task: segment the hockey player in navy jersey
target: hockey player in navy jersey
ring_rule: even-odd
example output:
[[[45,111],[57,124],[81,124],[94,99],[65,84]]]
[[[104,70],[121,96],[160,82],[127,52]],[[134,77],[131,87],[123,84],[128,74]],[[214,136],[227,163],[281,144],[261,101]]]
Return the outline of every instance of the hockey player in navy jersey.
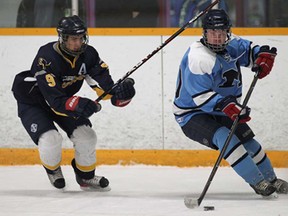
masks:
[[[18,114],[23,125],[34,142],[38,146],[40,159],[48,175],[50,181],[53,186],[60,189],[65,187],[65,180],[60,166],[61,160],[61,150],[62,138],[55,125],[55,123],[63,129],[72,142],[75,150],[75,157],[71,163],[75,173],[77,182],[83,190],[110,190],[108,179],[102,176],[95,175],[96,159],[96,154],[95,150],[96,142],[96,134],[88,117],[101,110],[101,105],[94,101],[84,97],[76,96],[85,80],[91,88],[101,93],[110,89],[114,84],[109,72],[109,68],[99,56],[98,52],[92,46],[88,45],[88,37],[87,28],[83,21],[77,16],[70,17],[63,17],[59,22],[57,29],[59,40],[44,45],[40,48],[33,62],[30,70],[19,73],[15,78],[12,89],[18,105]],[[110,92],[104,99],[110,99],[112,104],[116,106],[126,106],[131,100],[135,94],[134,83],[134,79],[128,78]]]
[[[173,108],[174,115],[182,130],[187,137],[204,145],[212,149],[221,150],[228,136],[230,127],[242,108],[237,129],[231,140],[225,153],[224,158],[236,172],[240,176],[254,189],[256,193],[264,196],[268,196],[275,192],[282,194],[288,194],[288,183],[281,179],[277,178],[269,159],[259,143],[254,137],[255,136],[253,132],[246,122],[250,120],[250,107],[241,107],[242,85],[240,66],[253,68],[254,71],[259,71],[258,75],[259,79],[266,77],[271,71],[277,53],[277,49],[268,45],[262,46],[255,45],[250,41],[231,35],[231,25],[229,17],[224,10],[216,9],[211,9],[202,20],[203,35],[200,41],[194,42],[188,49],[182,59],[178,76]]]

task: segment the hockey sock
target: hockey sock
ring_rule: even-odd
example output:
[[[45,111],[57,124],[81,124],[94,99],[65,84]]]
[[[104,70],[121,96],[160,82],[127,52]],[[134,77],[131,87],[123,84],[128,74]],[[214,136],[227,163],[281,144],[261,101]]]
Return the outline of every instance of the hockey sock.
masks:
[[[245,148],[249,154],[253,159],[254,162],[258,167],[265,179],[270,182],[276,179],[276,175],[270,161],[268,157],[264,151],[261,146],[255,139],[252,139],[247,142],[243,144]]]
[[[237,137],[238,136],[233,135],[233,136],[224,155],[224,158],[231,166],[236,172],[239,175],[248,183],[252,185],[254,185],[264,179],[264,177],[259,169],[240,141]],[[222,149],[230,131],[227,127],[222,127],[218,129],[214,135],[213,139],[213,143],[221,150]]]

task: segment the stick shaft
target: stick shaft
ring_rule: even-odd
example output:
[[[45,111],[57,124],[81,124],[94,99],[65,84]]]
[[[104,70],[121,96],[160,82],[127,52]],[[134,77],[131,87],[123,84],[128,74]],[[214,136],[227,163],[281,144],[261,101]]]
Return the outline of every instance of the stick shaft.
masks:
[[[220,1],[221,0],[216,0],[213,2],[206,8],[202,11],[196,16],[190,20],[177,31],[172,35],[153,51],[143,59],[137,64],[120,79],[108,90],[101,94],[96,100],[96,102],[99,102],[117,86],[121,83],[127,78],[134,72],[139,68],[152,57],[162,49],[169,43],[179,35],[191,24],[197,20],[206,13]]]
[[[223,158],[226,150],[238,125],[239,119],[239,114],[234,121],[231,127],[230,131],[222,149],[218,157],[212,170],[208,179],[200,196],[198,199],[198,206],[200,206],[207,192],[214,177]],[[258,79],[258,74],[256,73],[250,86],[245,98],[243,102],[243,107],[246,107],[251,96]]]

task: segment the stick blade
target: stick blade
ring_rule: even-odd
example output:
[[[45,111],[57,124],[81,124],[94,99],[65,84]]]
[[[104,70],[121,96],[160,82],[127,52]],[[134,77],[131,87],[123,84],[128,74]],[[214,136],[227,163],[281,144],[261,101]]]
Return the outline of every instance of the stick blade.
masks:
[[[185,197],[184,199],[184,203],[187,208],[192,209],[199,207],[199,203],[197,199],[193,199],[192,197]]]

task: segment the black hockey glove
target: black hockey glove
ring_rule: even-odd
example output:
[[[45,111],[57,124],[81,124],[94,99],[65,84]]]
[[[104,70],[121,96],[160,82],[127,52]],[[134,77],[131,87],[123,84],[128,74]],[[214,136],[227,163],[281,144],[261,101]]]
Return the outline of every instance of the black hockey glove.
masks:
[[[221,111],[227,115],[230,119],[234,121],[239,114],[239,123],[243,123],[247,122],[251,119],[250,114],[251,109],[248,106],[244,107],[240,104],[239,104],[234,96],[228,96],[223,99],[217,104],[216,103],[215,110],[217,111]],[[241,114],[240,112],[241,110]]]
[[[134,81],[132,78],[128,78],[125,80],[116,87],[112,93],[113,95],[111,99],[111,102],[114,106],[123,107],[130,103],[130,102],[135,95]]]
[[[69,97],[65,104],[65,106],[66,110],[75,112],[80,116],[84,117],[85,118],[89,118],[92,114],[100,111],[101,109],[101,105],[95,101],[93,101],[87,98],[84,98],[76,96]]]

